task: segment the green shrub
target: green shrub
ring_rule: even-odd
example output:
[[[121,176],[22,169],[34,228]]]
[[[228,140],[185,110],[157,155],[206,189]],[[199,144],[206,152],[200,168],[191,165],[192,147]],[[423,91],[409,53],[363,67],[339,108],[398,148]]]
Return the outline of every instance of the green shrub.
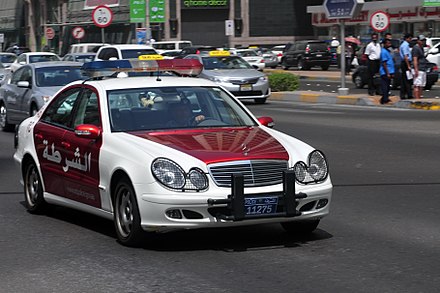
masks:
[[[298,89],[299,85],[299,76],[293,74],[287,73],[280,73],[274,72],[270,74],[269,73],[268,77],[271,90],[275,92],[280,91],[294,91]]]

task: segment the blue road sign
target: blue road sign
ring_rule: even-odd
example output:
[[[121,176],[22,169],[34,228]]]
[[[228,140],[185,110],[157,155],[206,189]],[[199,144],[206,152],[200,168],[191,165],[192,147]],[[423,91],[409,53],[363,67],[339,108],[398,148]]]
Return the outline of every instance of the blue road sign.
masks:
[[[350,18],[354,17],[356,13],[360,10],[360,8],[364,2],[363,0],[325,0],[323,5],[326,11],[327,18],[331,19],[340,18]]]

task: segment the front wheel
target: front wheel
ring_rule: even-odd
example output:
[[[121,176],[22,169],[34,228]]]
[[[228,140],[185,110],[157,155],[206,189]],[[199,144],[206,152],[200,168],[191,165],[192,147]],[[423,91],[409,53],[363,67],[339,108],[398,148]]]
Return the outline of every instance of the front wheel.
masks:
[[[308,221],[297,221],[285,222],[281,223],[281,225],[286,231],[290,233],[295,234],[303,235],[312,233],[317,227],[319,224],[320,220],[310,220]]]
[[[0,103],[0,127],[2,130],[6,132],[11,131],[14,129],[14,125],[8,123],[7,109],[5,105],[2,103]]]
[[[361,89],[365,86],[364,85],[362,79],[360,75],[356,75],[353,79],[354,85],[355,83],[356,88]]]
[[[118,183],[115,190],[114,213],[114,221],[117,237],[121,244],[128,246],[136,247],[140,244],[144,234],[140,224],[140,216],[135,193],[133,188],[128,179],[124,178]]]
[[[257,104],[264,104],[266,102],[266,98],[256,98],[258,99],[254,99],[254,102]]]
[[[44,199],[43,194],[43,188],[40,175],[36,166],[33,161],[26,166],[24,174],[24,186],[25,202],[25,206],[28,212],[35,214],[39,214],[45,211],[47,205]]]

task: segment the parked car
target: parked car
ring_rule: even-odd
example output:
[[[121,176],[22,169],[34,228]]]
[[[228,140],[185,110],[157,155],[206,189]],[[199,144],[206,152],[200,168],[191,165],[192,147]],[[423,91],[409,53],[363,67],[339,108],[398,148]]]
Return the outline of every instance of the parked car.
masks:
[[[61,61],[60,57],[56,54],[48,52],[28,52],[20,54],[10,67],[12,73],[22,66],[28,64],[42,62],[57,61]]]
[[[271,93],[268,79],[262,72],[258,71],[242,58],[238,56],[233,56],[227,51],[212,51],[208,53],[187,55],[184,59],[195,59],[203,64],[203,69],[199,76],[199,77],[211,80],[222,86],[231,92],[236,98],[246,100],[251,99],[260,104],[264,104]]]
[[[359,65],[355,70],[352,75],[352,81],[356,88],[362,88],[368,84],[368,73],[367,66],[363,65]],[[426,70],[427,76],[426,85],[424,89],[430,90],[434,84],[438,81],[439,76],[439,72],[438,67],[435,63],[429,62],[427,65],[427,72]],[[393,80],[391,85],[392,89],[396,89],[400,87],[401,81],[401,75],[400,70],[396,70]],[[376,83],[380,83],[380,77],[377,77]],[[377,94],[381,94],[380,90]]]
[[[10,68],[11,64],[17,59],[17,55],[16,55],[13,53],[0,52],[0,61],[3,65],[6,68]]]
[[[171,51],[180,51],[184,48],[192,46],[192,42],[188,40],[182,40],[180,41],[160,41],[154,42],[150,45],[160,54]]]
[[[99,48],[95,57],[95,61],[107,60],[128,59],[136,59],[142,55],[153,55],[158,53],[153,47],[145,45],[129,44],[121,44],[119,45],[109,45],[103,46]]]
[[[110,44],[104,43],[77,43],[79,44],[74,44],[70,45],[68,53],[96,53],[100,47],[107,45],[111,45]]]
[[[328,70],[331,63],[331,54],[328,45],[325,41],[313,40],[296,41],[285,51],[281,62],[281,66],[286,70],[296,65],[299,70],[307,70],[315,66],[320,66],[324,70]]]
[[[0,87],[0,128],[4,131],[8,131],[13,129],[14,125],[18,124],[29,116],[33,116],[60,88],[69,83],[76,80],[85,78],[82,74],[80,69],[82,64],[75,62],[69,62],[57,61],[55,62],[41,62],[24,65],[15,71],[7,83]]]
[[[96,55],[96,53],[69,53],[64,56],[63,55],[62,61],[69,61],[85,63],[85,62],[89,62],[93,61]]]
[[[165,59],[173,59],[181,54],[181,50],[171,50],[164,52],[160,53],[164,58]]]
[[[193,54],[199,54],[209,52],[215,50],[217,50],[217,48],[212,46],[189,46],[191,47],[186,47],[181,50],[179,55],[174,58],[182,58],[188,55]]]
[[[278,46],[273,46],[270,50],[275,54],[276,54],[278,61],[278,63],[281,63],[282,58],[284,50],[285,50],[286,46],[287,45],[276,45]]]
[[[298,139],[271,128],[273,121],[270,117],[257,118],[238,100],[222,87],[208,80],[186,77],[164,76],[159,80],[155,77],[138,77],[93,79],[74,83],[61,89],[39,114],[27,119],[17,128],[14,158],[24,187],[24,206],[30,214],[44,213],[50,204],[64,206],[113,220],[118,243],[128,246],[141,246],[156,233],[190,229],[235,227],[262,224],[280,224],[289,233],[294,235],[312,233],[330,210],[332,187],[328,164],[324,153]],[[186,72],[200,70],[201,64],[192,60],[160,60],[150,70],[178,70],[179,64]],[[205,116],[195,124],[173,124],[176,117],[169,112],[180,106],[188,116]],[[126,60],[119,60],[110,67],[121,69],[130,62]],[[180,61],[167,68],[161,66],[171,62]],[[97,62],[88,62],[84,67],[91,67]],[[134,70],[149,70],[143,66]],[[64,211],[51,210],[51,214]]]
[[[263,70],[265,67],[265,60],[262,56],[258,54],[256,50],[252,49],[230,49],[229,51],[234,55],[236,55],[242,58],[247,62],[253,67],[258,70]]]
[[[5,67],[0,61],[0,87],[4,85],[10,77],[10,72],[9,68]]]
[[[265,68],[275,68],[277,67],[279,62],[278,61],[277,55],[272,51],[270,49],[264,48],[260,48],[256,51],[264,58]]]

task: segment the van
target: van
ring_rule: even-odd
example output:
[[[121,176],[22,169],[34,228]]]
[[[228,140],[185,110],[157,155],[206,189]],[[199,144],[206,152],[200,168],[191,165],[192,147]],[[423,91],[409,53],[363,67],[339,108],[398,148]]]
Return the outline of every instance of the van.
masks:
[[[131,44],[119,44],[115,45],[111,45],[101,46],[98,51],[95,57],[94,61],[110,60],[129,59],[138,59],[142,55],[154,55],[158,54],[154,48],[150,46],[145,45]]]
[[[192,42],[190,41],[159,41],[151,44],[158,52],[160,54],[169,51],[177,50],[181,50],[184,48],[192,46]]]
[[[77,43],[79,44],[74,44],[70,45],[70,47],[68,53],[96,53],[100,47],[105,45],[109,45],[110,44],[96,43]]]

